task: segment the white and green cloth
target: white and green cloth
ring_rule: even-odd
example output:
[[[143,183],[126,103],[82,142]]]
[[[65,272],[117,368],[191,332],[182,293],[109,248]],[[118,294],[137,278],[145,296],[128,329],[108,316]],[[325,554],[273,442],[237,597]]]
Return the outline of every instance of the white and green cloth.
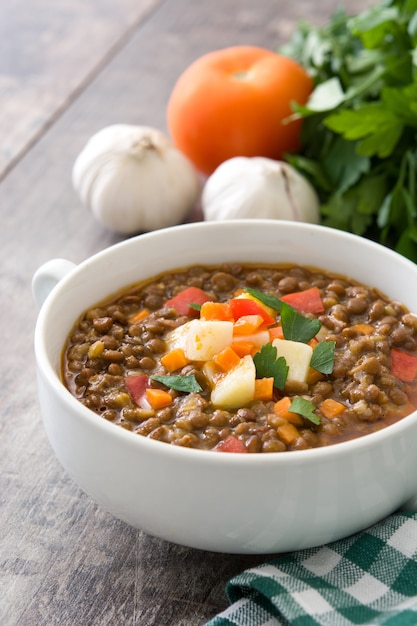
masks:
[[[227,583],[226,591],[230,604],[229,608],[208,622],[206,626],[338,626],[364,625],[393,626],[417,626],[417,512],[402,512],[393,515],[361,533],[320,547],[291,553],[239,574]]]

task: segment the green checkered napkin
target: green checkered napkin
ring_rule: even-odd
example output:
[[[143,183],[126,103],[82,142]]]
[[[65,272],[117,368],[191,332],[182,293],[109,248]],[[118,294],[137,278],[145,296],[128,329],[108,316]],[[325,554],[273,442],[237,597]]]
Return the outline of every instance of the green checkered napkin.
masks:
[[[417,512],[403,512],[393,515],[365,531],[343,540],[336,541],[325,546],[292,553],[260,566],[248,570],[230,580],[225,591],[232,606],[205,624],[207,626],[348,626],[355,624],[394,626],[417,626]]]

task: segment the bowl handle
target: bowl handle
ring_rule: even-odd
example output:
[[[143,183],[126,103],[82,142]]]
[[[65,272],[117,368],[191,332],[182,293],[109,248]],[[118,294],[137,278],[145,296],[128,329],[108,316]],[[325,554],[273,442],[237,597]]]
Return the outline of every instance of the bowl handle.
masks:
[[[33,297],[39,309],[40,309],[49,294],[56,285],[69,273],[73,271],[76,266],[74,263],[65,259],[58,258],[50,260],[41,266],[35,273],[32,280],[32,291]]]

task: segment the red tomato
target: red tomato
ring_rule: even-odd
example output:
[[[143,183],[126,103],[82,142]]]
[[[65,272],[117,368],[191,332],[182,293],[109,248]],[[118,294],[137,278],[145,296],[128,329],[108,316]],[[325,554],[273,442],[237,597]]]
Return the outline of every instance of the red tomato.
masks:
[[[287,294],[281,297],[281,300],[285,302],[297,310],[306,313],[318,314],[324,312],[325,308],[319,291],[317,287],[313,287],[303,291]]]
[[[190,306],[192,304],[201,305],[205,302],[210,300],[210,298],[204,291],[197,287],[192,286],[187,288],[172,298],[165,302],[166,305],[175,309],[179,315],[182,315],[191,317],[200,315],[198,311]]]
[[[417,358],[413,355],[411,355],[399,349],[393,348],[391,351],[391,371],[396,377],[405,382],[411,382],[417,377]]]
[[[251,299],[239,298],[232,298],[229,303],[234,319],[237,320],[242,316],[253,315],[258,315],[262,317],[264,325],[270,325],[275,323],[276,319],[269,315],[261,305]]]
[[[149,408],[149,404],[145,397],[146,390],[149,385],[149,379],[147,375],[132,375],[134,374],[126,376],[125,381],[126,386],[130,394],[137,405],[143,408]]]
[[[223,452],[242,453],[246,453],[248,452],[243,442],[233,435],[229,435],[226,439],[221,441],[216,447],[215,450]]]
[[[236,156],[261,156],[280,160],[286,152],[295,151],[299,146],[301,120],[284,122],[292,112],[292,103],[305,104],[313,88],[313,81],[306,72],[296,61],[266,49],[250,46],[235,46],[206,54],[198,59],[181,75],[173,89],[167,107],[167,122],[169,131],[175,144],[201,172],[210,175],[223,161]]]

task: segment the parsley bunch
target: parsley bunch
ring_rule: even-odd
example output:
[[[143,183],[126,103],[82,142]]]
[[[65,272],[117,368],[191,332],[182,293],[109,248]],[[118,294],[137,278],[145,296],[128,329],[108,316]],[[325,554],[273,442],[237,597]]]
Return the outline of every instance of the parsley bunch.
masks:
[[[295,115],[303,116],[302,149],[298,154],[288,155],[288,161],[311,181],[319,193],[323,224],[370,238],[390,247],[417,263],[417,0],[385,0],[363,12],[350,17],[342,10],[337,11],[322,28],[304,22],[300,23],[291,41],[279,51],[294,58],[308,70],[315,82],[315,88],[307,105],[295,108]]]

